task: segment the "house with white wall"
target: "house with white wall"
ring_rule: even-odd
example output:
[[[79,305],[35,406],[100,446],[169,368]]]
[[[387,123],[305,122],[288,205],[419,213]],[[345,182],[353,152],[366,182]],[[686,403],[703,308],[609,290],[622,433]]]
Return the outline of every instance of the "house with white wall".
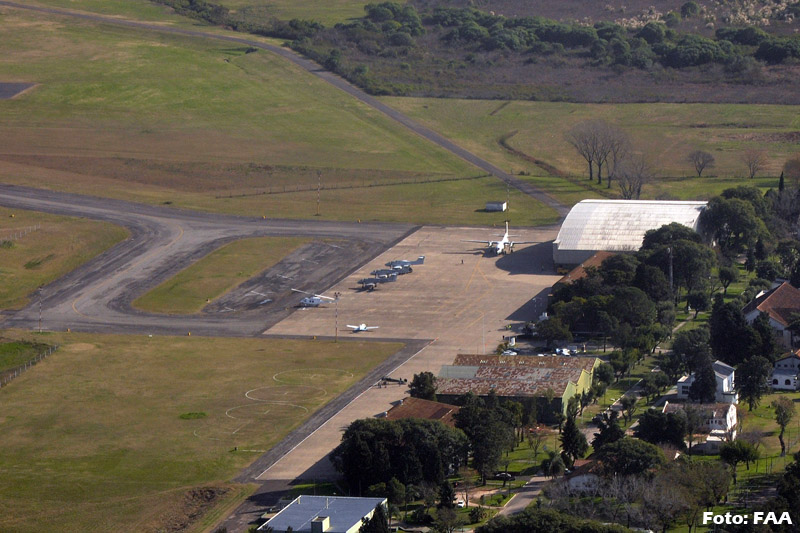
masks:
[[[664,413],[676,412],[688,409],[693,409],[700,414],[702,424],[698,432],[706,435],[705,442],[701,442],[695,447],[709,453],[717,453],[724,442],[735,440],[737,435],[738,419],[736,404],[730,403],[696,404],[688,403],[674,403],[666,402],[663,409]]]
[[[771,387],[775,390],[788,390],[795,391],[800,390],[800,349],[783,357],[775,361],[770,379]]]
[[[721,361],[717,360],[712,363],[713,368],[716,380],[716,389],[715,400],[716,402],[733,404],[738,403],[738,394],[735,390],[735,369]],[[677,383],[677,399],[688,400],[690,387],[694,383],[695,377],[694,373],[681,377]]]

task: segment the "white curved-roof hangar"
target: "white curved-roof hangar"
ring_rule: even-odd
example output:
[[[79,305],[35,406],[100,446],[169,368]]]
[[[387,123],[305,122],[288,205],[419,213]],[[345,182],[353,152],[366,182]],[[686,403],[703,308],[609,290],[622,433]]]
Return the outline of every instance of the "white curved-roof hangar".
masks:
[[[708,203],[704,201],[650,201],[628,200],[605,200],[591,199],[581,201],[573,207],[565,219],[553,245],[553,255],[555,264],[579,264],[598,251],[610,251],[614,252],[635,251],[641,247],[644,235],[649,230],[674,222],[687,226],[697,231],[701,213]]]

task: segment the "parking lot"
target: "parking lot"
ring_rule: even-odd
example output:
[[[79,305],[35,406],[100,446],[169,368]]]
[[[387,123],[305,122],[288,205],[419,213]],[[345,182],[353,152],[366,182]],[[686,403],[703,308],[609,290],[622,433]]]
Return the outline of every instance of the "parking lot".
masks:
[[[495,239],[502,230],[426,227],[414,233],[326,292],[329,297],[340,292],[339,304],[299,311],[267,330],[266,334],[333,337],[338,320],[339,337],[357,335],[378,339],[429,339],[430,344],[393,372],[389,377],[411,380],[414,374],[425,371],[438,373],[442,365],[451,364],[457,353],[492,353],[505,336],[512,334],[508,326],[521,326],[525,321],[535,319],[544,310],[547,291],[560,277],[553,270],[551,241],[556,237],[557,229],[511,230],[515,240],[542,242],[521,247],[513,253],[503,256],[485,256],[482,244],[462,242],[467,239]],[[394,383],[373,387],[346,407],[297,447],[261,475],[260,480],[325,479],[333,476],[333,470],[325,457],[340,441],[342,431],[355,419],[378,416],[404,397],[408,387]],[[414,267],[413,273],[398,277],[397,282],[382,284],[373,292],[359,291],[357,281],[393,259],[414,259],[422,254],[426,257],[424,265]],[[351,333],[345,325],[363,323],[380,328],[366,332]]]

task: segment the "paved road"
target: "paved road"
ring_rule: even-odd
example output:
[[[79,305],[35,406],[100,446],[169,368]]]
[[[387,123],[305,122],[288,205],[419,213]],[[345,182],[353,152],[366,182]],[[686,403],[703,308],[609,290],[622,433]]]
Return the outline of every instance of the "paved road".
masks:
[[[321,291],[337,282],[396,242],[416,230],[412,225],[259,219],[170,209],[127,202],[5,185],[0,185],[0,206],[84,217],[115,223],[128,228],[131,237],[42,289],[43,326],[47,329],[118,333],[139,333],[220,336],[256,336],[291,313],[300,297],[289,290],[298,287]],[[310,237],[316,240],[294,252],[233,297],[226,298],[227,308],[188,316],[168,316],[141,312],[130,307],[131,301],[217,247],[232,240],[258,236],[285,236]],[[8,316],[1,326],[33,329],[38,323],[39,299],[26,308]]]
[[[0,0],[0,6],[31,10],[48,14],[73,17],[88,20],[140,29],[207,39],[220,40],[255,47],[272,52],[292,62],[314,75],[382,113],[428,140],[500,179],[509,185],[534,198],[555,210],[561,218],[565,217],[569,208],[538,188],[505,172],[495,165],[477,156],[436,132],[416,122],[402,113],[384,104],[333,73],[325,70],[318,64],[299,55],[288,49],[245,38],[166,26],[122,19],[87,13],[26,5],[4,0]]]
[[[542,488],[550,479],[544,476],[532,476],[529,480],[512,498],[499,512],[498,515],[507,516],[519,513],[529,506],[534,501],[538,498],[541,493]]]

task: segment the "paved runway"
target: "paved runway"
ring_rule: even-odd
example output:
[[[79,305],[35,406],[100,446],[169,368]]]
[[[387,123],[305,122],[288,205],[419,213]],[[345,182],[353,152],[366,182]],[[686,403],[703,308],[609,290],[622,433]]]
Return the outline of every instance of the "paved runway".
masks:
[[[118,224],[130,230],[129,238],[62,278],[44,287],[42,293],[43,325],[45,329],[116,333],[139,333],[220,336],[254,336],[291,314],[300,297],[289,290],[293,287],[325,289],[415,229],[412,225],[369,223],[259,219],[179,210],[106,199],[4,185],[0,185],[0,206],[84,217]],[[261,276],[249,281],[243,288],[223,298],[222,304],[196,315],[180,316],[145,313],[131,308],[131,301],[223,244],[236,239],[259,236],[284,236],[311,237],[315,241],[298,249]],[[38,324],[39,300],[8,317],[1,326],[33,329]]]

